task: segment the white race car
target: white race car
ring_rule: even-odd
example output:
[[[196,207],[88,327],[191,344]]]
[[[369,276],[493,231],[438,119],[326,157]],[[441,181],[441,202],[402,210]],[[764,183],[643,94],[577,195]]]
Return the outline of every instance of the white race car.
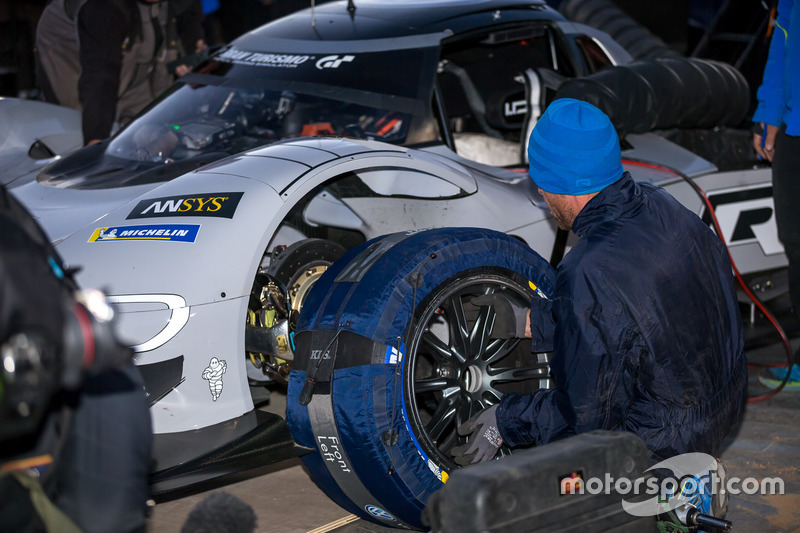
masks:
[[[279,460],[298,453],[283,419],[256,409],[265,385],[287,377],[294,355],[293,335],[297,317],[313,283],[342,253],[369,239],[403,230],[450,227],[479,227],[509,235],[547,259],[558,260],[571,242],[557,227],[526,171],[525,150],[529,132],[547,104],[581,79],[601,86],[604,95],[620,90],[608,73],[615,71],[690,80],[693,74],[674,76],[683,67],[723,88],[740,82],[732,68],[699,60],[671,60],[656,65],[636,61],[604,32],[566,20],[540,0],[408,0],[393,2],[333,2],[286,17],[239,37],[193,70],[112,138],[59,158],[42,170],[31,168],[3,179],[43,226],[83,286],[104,289],[118,309],[120,335],[133,347],[147,385],[155,434],[154,492],[158,495],[238,469]],[[769,168],[754,165],[751,157],[731,162],[710,161],[656,133],[622,124],[624,166],[638,180],[657,183],[711,223],[709,208],[693,186],[703,189],[715,209],[720,230],[742,275],[776,303],[785,298],[786,260],[775,226]],[[734,126],[744,119],[737,91],[729,91],[730,105],[703,108],[695,127]],[[437,439],[426,435],[425,424],[416,423],[417,438],[434,458]],[[661,130],[688,126],[680,113],[675,124],[654,121]],[[545,386],[546,376],[537,371],[523,377]],[[441,397],[417,407],[436,413]],[[695,110],[715,95],[697,93]],[[644,113],[660,105],[648,99]],[[56,149],[40,155],[56,160]]]

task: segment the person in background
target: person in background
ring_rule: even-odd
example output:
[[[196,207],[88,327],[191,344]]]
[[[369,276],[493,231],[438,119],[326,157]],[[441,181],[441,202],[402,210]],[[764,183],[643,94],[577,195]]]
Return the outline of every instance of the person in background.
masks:
[[[794,11],[794,0],[778,0],[777,16],[761,85],[757,92],[758,105],[753,117],[756,127],[753,137],[753,146],[761,158],[772,163],[773,196],[779,237],[783,244],[789,263],[789,282],[790,298],[795,315],[800,319],[800,216],[794,204],[800,196],[800,112],[800,19],[800,9]],[[765,385],[774,389],[782,384],[787,372],[792,372],[783,390],[800,390],[800,368],[797,363],[800,353],[795,353],[795,365],[789,369],[785,367],[772,369],[758,378]]]
[[[189,66],[181,63],[180,58],[203,51],[206,47],[202,29],[203,15],[201,0],[52,0],[42,12],[36,31],[37,83],[46,101],[81,110],[84,144],[92,144],[110,136],[115,125],[122,126],[170,86],[175,77],[188,73]]]

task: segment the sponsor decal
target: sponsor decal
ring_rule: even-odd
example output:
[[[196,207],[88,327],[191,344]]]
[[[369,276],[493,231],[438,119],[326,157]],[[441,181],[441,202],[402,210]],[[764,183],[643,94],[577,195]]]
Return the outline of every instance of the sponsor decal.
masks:
[[[155,225],[120,226],[96,228],[87,242],[123,241],[138,240],[185,242],[194,243],[200,228],[200,224],[159,224]]]
[[[331,360],[331,355],[329,350],[324,351],[317,349],[312,349],[310,355],[310,360]]]
[[[366,505],[365,508],[366,512],[375,517],[382,520],[391,522],[395,522],[397,519],[392,515],[386,511],[374,505]]]
[[[217,60],[231,63],[255,66],[277,68],[296,68],[316,56],[291,54],[269,53],[252,52],[232,48],[214,57]]]
[[[783,246],[778,238],[777,225],[774,214],[774,204],[772,186],[737,190],[719,193],[709,193],[708,197],[713,207],[726,243],[730,246],[734,246],[757,242],[766,256],[785,252]],[[711,217],[707,211],[703,213],[703,221],[711,226]]]
[[[449,478],[449,476],[447,472],[443,470],[430,459],[427,460],[427,465],[429,469],[441,482],[446,483]]]
[[[221,360],[215,357],[212,357],[208,366],[203,370],[202,377],[203,379],[208,381],[211,394],[214,402],[219,398],[223,389],[222,375],[227,371],[227,364],[225,360]]]
[[[338,68],[341,64],[346,62],[348,63],[352,62],[356,57],[352,55],[330,55],[320,58],[315,64],[316,68],[321,70],[324,69],[334,69]]]
[[[528,283],[530,288],[534,291],[535,291],[538,296],[544,299],[548,299],[545,293],[535,284],[531,281],[529,279]]]
[[[405,347],[403,343],[401,343],[399,348],[391,346],[387,346],[384,364],[390,364],[395,365],[402,361]]]
[[[235,212],[239,202],[243,196],[242,192],[215,193],[175,196],[147,199],[139,202],[127,217],[127,219],[185,216],[204,216],[226,218],[233,218]]]

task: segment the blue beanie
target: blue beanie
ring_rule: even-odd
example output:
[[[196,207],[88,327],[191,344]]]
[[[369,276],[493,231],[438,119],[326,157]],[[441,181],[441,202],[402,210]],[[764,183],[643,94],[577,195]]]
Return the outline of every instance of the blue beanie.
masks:
[[[623,173],[619,140],[615,129],[607,115],[589,103],[564,97],[551,103],[533,129],[528,146],[529,174],[539,188],[552,194],[579,195],[596,192],[619,179]]]

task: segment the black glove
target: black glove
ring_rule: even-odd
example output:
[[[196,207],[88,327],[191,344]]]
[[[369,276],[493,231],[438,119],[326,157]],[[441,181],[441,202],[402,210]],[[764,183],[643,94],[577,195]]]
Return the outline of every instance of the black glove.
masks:
[[[491,334],[491,338],[509,339],[510,338],[526,338],[525,332],[526,325],[529,314],[529,308],[521,307],[512,302],[503,292],[494,292],[496,293],[482,295],[471,299],[472,304],[478,306],[490,306],[494,308],[496,316]]]
[[[460,436],[469,436],[469,442],[463,445],[454,447],[449,451],[457,464],[463,466],[470,464],[488,461],[494,457],[503,442],[498,427],[496,416],[497,404],[481,411],[459,426],[457,431]]]

